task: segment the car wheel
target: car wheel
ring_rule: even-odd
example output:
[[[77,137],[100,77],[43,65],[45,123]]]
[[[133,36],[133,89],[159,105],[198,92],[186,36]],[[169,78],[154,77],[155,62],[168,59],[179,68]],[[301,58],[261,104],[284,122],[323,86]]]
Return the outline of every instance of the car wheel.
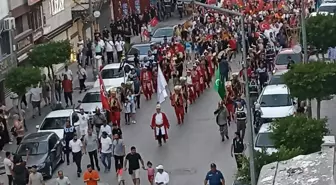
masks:
[[[49,166],[47,178],[50,179],[52,178],[53,171],[51,163]]]

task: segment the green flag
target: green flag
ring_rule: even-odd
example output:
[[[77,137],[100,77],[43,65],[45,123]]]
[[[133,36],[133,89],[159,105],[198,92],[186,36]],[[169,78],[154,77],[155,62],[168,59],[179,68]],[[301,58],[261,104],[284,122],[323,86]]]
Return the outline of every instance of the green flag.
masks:
[[[222,100],[223,99],[224,99],[226,95],[225,88],[225,82],[221,80],[221,76],[220,73],[219,68],[218,68],[215,74],[216,78],[214,86],[214,88],[218,93]]]

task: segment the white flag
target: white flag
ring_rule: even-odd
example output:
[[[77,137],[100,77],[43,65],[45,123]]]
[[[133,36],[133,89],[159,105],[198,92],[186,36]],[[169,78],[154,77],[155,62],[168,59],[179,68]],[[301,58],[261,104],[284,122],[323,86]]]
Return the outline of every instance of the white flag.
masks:
[[[167,91],[166,90],[166,86],[168,85],[161,69],[159,65],[158,64],[158,68],[157,83],[157,100],[159,104],[160,102],[160,104],[165,101],[165,98],[168,97]]]

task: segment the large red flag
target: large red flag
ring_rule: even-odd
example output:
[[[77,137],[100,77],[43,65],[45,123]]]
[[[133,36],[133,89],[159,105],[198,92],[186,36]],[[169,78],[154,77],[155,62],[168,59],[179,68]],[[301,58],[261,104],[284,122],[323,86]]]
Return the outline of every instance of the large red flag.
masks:
[[[150,25],[153,27],[155,27],[158,23],[158,19],[155,17],[150,21]]]
[[[100,91],[100,96],[102,104],[103,109],[108,110],[106,111],[110,111],[110,107],[107,95],[106,89],[102,78],[100,74],[99,75]]]

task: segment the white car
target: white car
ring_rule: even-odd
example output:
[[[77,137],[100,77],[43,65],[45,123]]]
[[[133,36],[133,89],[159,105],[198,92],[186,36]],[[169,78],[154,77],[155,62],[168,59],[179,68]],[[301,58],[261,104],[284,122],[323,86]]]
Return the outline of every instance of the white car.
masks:
[[[334,1],[325,1],[325,2],[321,4],[317,11],[310,14],[310,16],[316,16],[317,14],[326,15],[334,15],[336,12],[336,2]]]
[[[100,72],[101,75],[105,86],[106,87],[108,86],[112,88],[117,88],[121,86],[121,83],[125,83],[127,80],[128,76],[125,71],[125,69],[129,68],[129,70],[133,68],[133,66],[128,64],[124,64],[124,68],[123,66],[121,70],[121,67],[119,63],[112,63],[114,64],[109,64],[105,65],[103,69]],[[99,79],[98,78],[94,84],[94,87],[100,87]]]
[[[256,104],[259,104],[262,114],[261,119],[262,123],[266,123],[270,122],[274,119],[277,118],[281,118],[294,115],[296,111],[296,107],[294,101],[290,95],[290,93],[289,89],[286,85],[282,84],[278,84],[280,85],[269,85],[265,87],[258,98]]]
[[[271,123],[264,123],[261,127],[258,133],[255,138],[254,147],[255,150],[261,152],[263,149],[267,151],[266,152],[267,154],[271,154],[277,152],[278,150],[274,147],[274,143],[271,138],[270,135],[272,131],[271,128]]]
[[[70,120],[70,124],[76,127],[77,132],[79,131],[78,126],[79,126],[79,122],[78,121],[74,123],[72,118],[74,113],[73,109],[65,109],[63,110],[59,110],[50,112],[44,119],[40,125],[36,125],[37,132],[55,132],[61,140],[62,139],[64,138],[64,130],[65,122],[68,120]],[[79,110],[75,110],[76,113],[79,113]]]
[[[160,43],[164,43],[164,37],[167,37],[167,43],[171,43],[171,39],[173,38],[175,26],[173,27],[167,27],[159,28],[156,30],[154,32],[151,36],[151,40],[150,40],[151,42]]]

